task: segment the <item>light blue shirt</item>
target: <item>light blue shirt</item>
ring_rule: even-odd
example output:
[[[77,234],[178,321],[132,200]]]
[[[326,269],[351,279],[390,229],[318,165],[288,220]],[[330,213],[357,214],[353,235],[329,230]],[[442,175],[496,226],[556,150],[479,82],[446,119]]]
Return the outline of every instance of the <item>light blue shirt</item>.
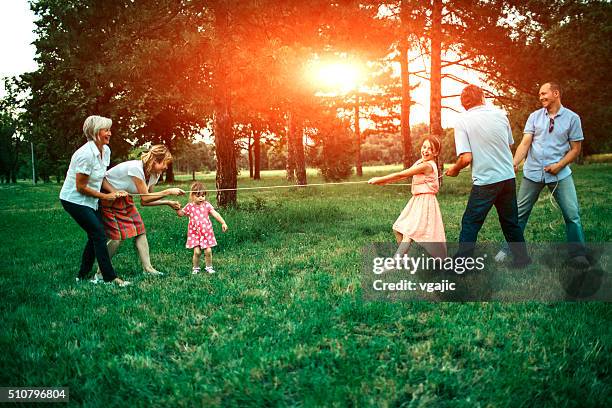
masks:
[[[487,185],[515,178],[512,153],[509,146],[514,143],[509,121],[505,113],[499,109],[483,105],[472,108],[461,114],[456,122],[454,135],[457,156],[468,152],[472,153],[472,179],[474,185]]]
[[[584,140],[580,118],[577,114],[562,106],[554,118],[554,130],[549,134],[550,119],[547,111],[544,107],[530,114],[524,129],[524,133],[534,135],[523,169],[523,175],[531,181],[549,183],[561,180],[571,175],[571,168],[567,165],[556,175],[544,171],[544,167],[559,162],[567,153],[570,149],[570,141],[579,141]]]

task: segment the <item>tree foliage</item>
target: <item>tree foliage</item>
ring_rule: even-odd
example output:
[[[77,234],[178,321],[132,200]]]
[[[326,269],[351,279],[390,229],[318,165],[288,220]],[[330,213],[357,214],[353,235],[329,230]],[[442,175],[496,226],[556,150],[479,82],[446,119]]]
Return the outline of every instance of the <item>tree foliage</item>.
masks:
[[[352,173],[354,149],[356,144],[354,139],[351,134],[349,124],[344,122],[331,112],[314,120],[308,122],[309,127],[307,132],[308,138],[314,141],[317,148],[313,158],[313,163],[320,169],[322,177],[327,181],[333,181],[335,182],[347,179]]]
[[[527,114],[539,106],[535,95],[540,84],[554,79],[564,86],[563,103],[582,116],[588,153],[609,151],[612,147],[606,132],[610,121],[608,73],[610,64],[611,3],[604,1],[435,0],[441,13],[432,14],[432,2],[355,0],[336,1],[268,0],[163,0],[152,2],[125,0],[33,0],[31,6],[37,16],[37,58],[40,69],[17,80],[14,86],[30,95],[24,103],[12,101],[26,110],[18,119],[19,137],[11,130],[12,116],[2,113],[3,170],[10,161],[7,151],[19,151],[23,139],[34,143],[39,173],[44,180],[64,176],[71,153],[85,141],[81,130],[84,117],[95,113],[113,118],[111,146],[114,161],[125,159],[131,148],[148,143],[164,143],[186,162],[201,152],[190,142],[205,127],[213,133],[218,188],[235,188],[241,147],[249,153],[253,178],[265,162],[276,168],[282,160],[297,160],[301,170],[313,152],[304,153],[304,140],[316,151],[328,152],[311,162],[332,169],[331,156],[340,161],[333,177],[345,177],[345,153],[360,146],[349,128],[355,124],[333,118],[354,111],[355,93],[324,100],[315,94],[316,89],[305,77],[305,69],[312,59],[344,58],[367,64],[369,71],[362,85],[369,90],[359,94],[359,113],[374,124],[361,134],[363,161],[385,161],[395,154],[377,155],[372,146],[385,147],[390,135],[403,131],[404,164],[417,148],[407,124],[415,77],[434,82],[444,78],[463,81],[444,70],[452,65],[476,70],[486,78],[496,100],[509,110],[514,129],[519,134]],[[442,59],[426,72],[410,72],[407,79],[394,76],[392,67],[409,47],[431,58],[439,39]],[[442,110],[444,97],[432,84],[431,110]],[[236,193],[226,192],[217,197],[221,204],[235,204]],[[445,144],[450,140],[446,131],[441,133]],[[441,116],[432,114],[432,123]],[[200,162],[211,163],[208,156]]]

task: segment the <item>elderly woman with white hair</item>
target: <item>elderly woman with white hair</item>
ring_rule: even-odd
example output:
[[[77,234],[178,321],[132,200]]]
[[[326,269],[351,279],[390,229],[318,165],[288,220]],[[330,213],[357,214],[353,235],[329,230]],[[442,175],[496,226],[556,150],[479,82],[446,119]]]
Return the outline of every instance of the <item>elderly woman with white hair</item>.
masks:
[[[65,180],[60,193],[60,201],[63,207],[68,213],[87,234],[88,239],[82,254],[80,269],[78,274],[77,281],[86,279],[92,268],[95,259],[98,263],[103,279],[107,283],[113,283],[122,287],[131,284],[118,277],[111,263],[110,256],[108,252],[105,232],[98,203],[100,199],[112,200],[127,196],[127,192],[119,190],[109,193],[101,193],[101,188],[105,173],[110,162],[111,149],[107,146],[110,141],[112,120],[101,116],[94,115],[87,118],[83,126],[83,131],[87,139],[87,143],[80,147],[72,156]]]

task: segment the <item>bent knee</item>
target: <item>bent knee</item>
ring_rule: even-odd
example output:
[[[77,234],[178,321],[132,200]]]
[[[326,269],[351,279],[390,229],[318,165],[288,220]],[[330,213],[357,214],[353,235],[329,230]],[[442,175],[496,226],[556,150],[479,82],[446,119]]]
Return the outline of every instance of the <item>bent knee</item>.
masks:
[[[564,220],[567,224],[568,223],[579,225],[581,224],[581,220],[580,215],[578,211],[577,211],[570,214],[563,214],[564,216]]]
[[[564,219],[566,222],[579,223],[580,223],[580,210],[579,206],[575,205],[573,205],[569,206],[561,207],[561,211]]]
[[[106,243],[108,239],[105,232],[104,228],[100,225],[101,226],[96,226],[89,231],[88,234],[89,238],[95,241],[103,241]]]

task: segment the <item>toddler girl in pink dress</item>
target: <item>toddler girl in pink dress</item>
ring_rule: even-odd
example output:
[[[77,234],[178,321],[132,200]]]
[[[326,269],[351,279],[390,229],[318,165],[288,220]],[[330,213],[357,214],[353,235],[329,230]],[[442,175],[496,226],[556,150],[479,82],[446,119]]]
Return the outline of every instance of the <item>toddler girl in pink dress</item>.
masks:
[[[181,209],[177,210],[178,217],[189,216],[189,221],[186,248],[194,249],[192,274],[198,274],[200,271],[200,258],[203,248],[205,252],[205,272],[212,273],[216,272],[212,266],[212,247],[217,245],[213,229],[212,224],[209,218],[209,214],[213,216],[222,226],[222,231],[225,232],[228,228],[224,220],[221,216],[206,199],[206,192],[202,183],[198,182],[194,182],[191,186],[190,190],[189,203]]]
[[[441,147],[439,139],[433,136],[427,136],[424,141],[421,148],[421,159],[408,169],[381,177],[375,177],[369,180],[368,184],[378,184],[382,185],[407,178],[412,176],[412,182],[411,191],[413,195],[396,221],[393,225],[393,230],[399,245],[396,255],[402,256],[408,252],[412,241],[419,243],[431,256],[445,258],[447,253],[445,233],[440,209],[436,196],[439,189],[439,168],[438,163]]]

